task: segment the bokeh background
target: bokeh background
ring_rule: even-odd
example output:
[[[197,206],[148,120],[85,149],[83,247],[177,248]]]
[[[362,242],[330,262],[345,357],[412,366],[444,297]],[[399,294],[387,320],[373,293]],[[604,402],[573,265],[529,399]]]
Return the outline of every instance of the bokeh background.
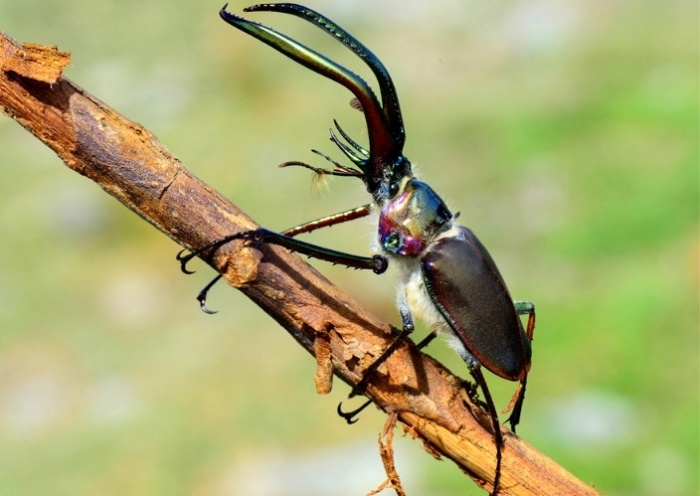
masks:
[[[489,248],[516,298],[537,302],[538,321],[529,391],[519,435],[581,478],[609,495],[695,495],[699,491],[698,138],[698,4],[692,1],[423,1],[307,1],[357,35],[385,61],[399,90],[408,134],[406,154]],[[371,408],[355,426],[347,427],[334,412],[349,390],[339,381],[329,397],[314,394],[314,361],[263,313],[234,290],[221,284],[209,296],[217,316],[201,314],[194,297],[214,273],[201,263],[196,276],[184,277],[173,257],[180,248],[62,163],[15,122],[0,116],[0,491],[1,495],[360,495],[384,480],[375,440],[386,417]],[[52,44],[73,54],[65,75],[133,120],[142,123],[194,171],[269,228],[281,229],[368,201],[359,181],[336,179],[317,185],[304,170],[279,170],[276,165],[291,158],[325,165],[308,150],[313,147],[340,157],[326,137],[333,117],[361,141],[366,138],[362,116],[350,108],[348,91],[300,67],[219,20],[217,2],[0,0],[0,27],[19,41]],[[398,439],[398,468],[411,495],[482,494],[450,461],[435,461],[415,442]],[[379,315],[396,324],[393,279],[321,265],[320,270]],[[309,25],[276,13],[249,16],[287,32],[367,75],[342,47]],[[308,238],[335,247],[366,254],[373,226],[361,220]],[[460,359],[440,342],[428,350],[462,376],[468,375]],[[515,386],[495,378],[490,382],[500,405],[505,405]],[[235,2],[228,8],[238,13],[245,3]]]

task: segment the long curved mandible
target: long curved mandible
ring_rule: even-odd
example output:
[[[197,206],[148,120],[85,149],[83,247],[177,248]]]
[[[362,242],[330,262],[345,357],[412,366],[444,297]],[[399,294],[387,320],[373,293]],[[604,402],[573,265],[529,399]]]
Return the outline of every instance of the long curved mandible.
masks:
[[[289,3],[279,3],[277,4],[260,4],[244,9],[246,11],[272,11],[290,14],[304,19],[318,27],[337,39],[359,57],[370,69],[378,80],[382,102],[382,107],[395,143],[399,150],[398,155],[402,154],[402,149],[405,142],[405,133],[401,111],[396,90],[392,80],[386,68],[378,57],[362,43],[337,24],[321,14],[305,6]]]
[[[274,11],[292,14],[308,21],[327,32],[365,61],[380,82],[381,94],[387,108],[381,106],[371,88],[361,77],[310,48],[281,33],[261,24],[248,20],[226,11],[227,4],[220,10],[220,17],[229,24],[247,33],[304,66],[342,85],[351,91],[360,102],[367,124],[370,143],[370,166],[378,168],[390,166],[401,156],[405,137],[398,101],[393,84],[385,68],[372,52],[339,26],[321,14],[302,6],[294,4],[262,4],[243,9],[247,12],[256,11]],[[370,175],[381,175],[384,170],[366,170],[362,169],[364,173]]]

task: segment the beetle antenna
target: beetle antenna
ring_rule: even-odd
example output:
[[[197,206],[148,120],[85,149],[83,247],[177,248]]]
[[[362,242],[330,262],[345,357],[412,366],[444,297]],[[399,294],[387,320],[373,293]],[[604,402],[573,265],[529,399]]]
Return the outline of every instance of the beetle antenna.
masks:
[[[313,166],[307,163],[299,161],[288,161],[281,164],[278,166],[281,168],[296,166],[308,169],[319,175],[329,175],[351,177],[363,177],[362,173],[341,165],[330,158],[319,152],[312,150],[314,152],[322,156],[334,164],[335,168],[331,170]]]

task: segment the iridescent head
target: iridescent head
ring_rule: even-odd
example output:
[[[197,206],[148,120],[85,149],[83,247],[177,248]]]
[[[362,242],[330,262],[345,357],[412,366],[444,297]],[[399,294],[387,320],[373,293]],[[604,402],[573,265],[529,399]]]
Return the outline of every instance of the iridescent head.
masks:
[[[400,183],[398,192],[394,197],[383,204],[380,211],[379,226],[379,240],[382,246],[387,252],[407,256],[417,256],[440,234],[451,227],[453,215],[439,196],[426,184],[414,178],[406,178]]]

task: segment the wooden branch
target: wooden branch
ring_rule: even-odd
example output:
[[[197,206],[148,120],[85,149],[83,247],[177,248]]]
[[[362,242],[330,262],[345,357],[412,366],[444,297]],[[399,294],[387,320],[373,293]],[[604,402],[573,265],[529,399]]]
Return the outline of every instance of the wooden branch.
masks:
[[[187,170],[148,130],[126,118],[60,75],[70,56],[51,47],[18,44],[0,31],[0,105],[4,112],[55,151],[68,167],[98,183],[105,191],[174,240],[186,247],[199,247],[237,231],[257,227],[250,218]],[[329,392],[333,373],[352,386],[360,380],[364,371],[391,342],[390,326],[363,310],[359,305],[295,255],[281,248],[263,245],[258,251],[236,242],[216,251],[207,262],[269,314],[318,360],[317,391]],[[384,411],[397,413],[406,430],[421,440],[430,454],[448,457],[485,489],[491,489],[495,465],[495,449],[488,416],[465,395],[459,379],[430,357],[420,353],[411,342],[397,350],[378,371],[368,390],[368,396]],[[598,493],[505,429],[500,495],[593,495]]]

